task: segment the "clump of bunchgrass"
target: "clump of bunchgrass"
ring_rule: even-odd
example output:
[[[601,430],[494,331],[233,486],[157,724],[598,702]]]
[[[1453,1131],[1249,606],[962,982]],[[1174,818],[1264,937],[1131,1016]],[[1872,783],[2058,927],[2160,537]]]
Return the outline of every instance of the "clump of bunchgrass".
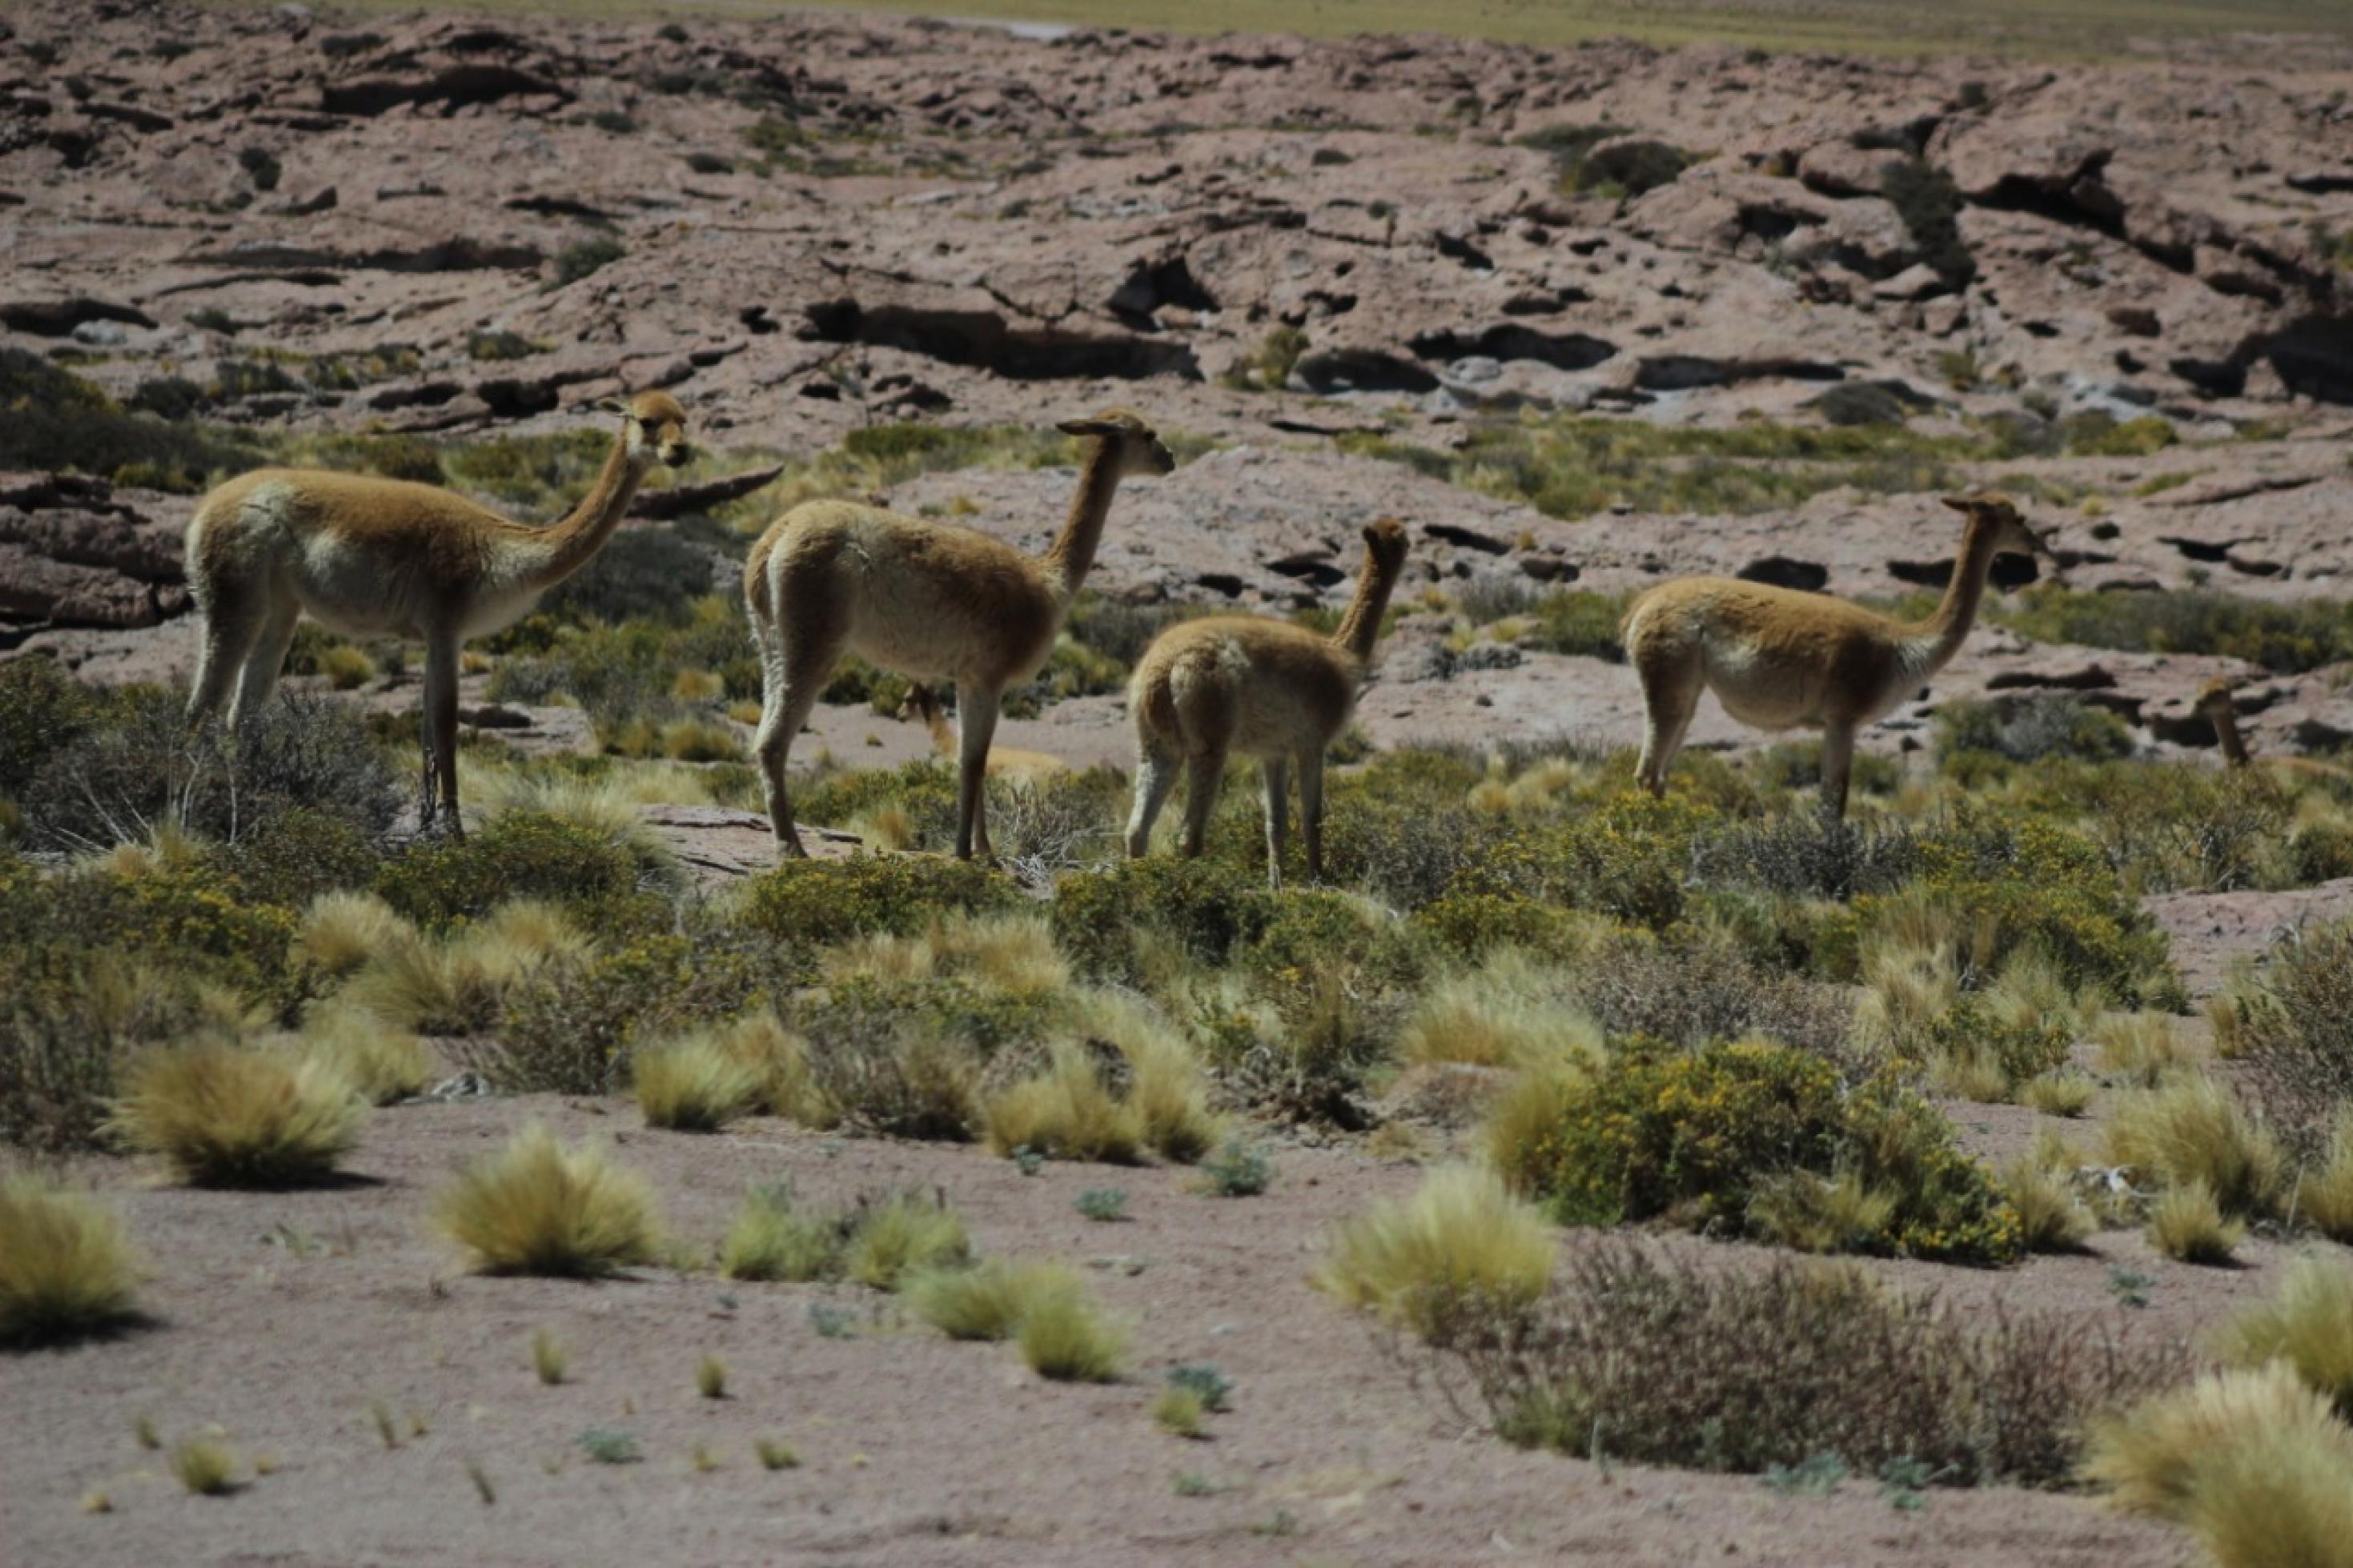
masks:
[[[1208,1088],[1198,1056],[1182,1035],[1140,1000],[1117,993],[1095,993],[1085,1009],[1085,1024],[1092,1036],[1107,1040],[1124,1057],[1128,1075],[1124,1101],[1137,1120],[1143,1142],[1163,1157],[1181,1163],[1193,1163],[1216,1145],[1224,1131],[1221,1121],[1210,1108]]]
[[[237,1462],[235,1453],[226,1445],[210,1437],[192,1436],[174,1446],[167,1458],[167,1467],[174,1477],[191,1495],[221,1496],[235,1490],[234,1475]]]
[[[2130,1167],[2140,1180],[2175,1186],[2203,1181],[2221,1210],[2232,1215],[2260,1215],[2273,1212],[2284,1187],[2284,1161],[2276,1141],[2223,1087],[2201,1076],[2187,1078],[2122,1098],[2105,1135],[2109,1158],[2117,1165]]]
[[[1085,1054],[1076,1047],[1058,1047],[1045,1071],[1015,1083],[990,1099],[983,1108],[983,1119],[990,1149],[1004,1156],[1024,1147],[1050,1158],[1128,1163],[1136,1158],[1143,1142],[1142,1118],[1107,1087]]]
[[[722,1243],[719,1268],[723,1278],[741,1280],[804,1282],[830,1277],[839,1267],[842,1241],[841,1227],[837,1219],[796,1212],[787,1188],[773,1186],[750,1191]]]
[[[1192,1389],[1170,1384],[1163,1389],[1153,1407],[1154,1419],[1162,1428],[1176,1436],[1190,1438],[1199,1437],[1203,1433],[1206,1414],[1200,1395]]]
[[[2099,1088],[2094,1080],[2080,1073],[2062,1070],[2042,1074],[2027,1081],[2019,1091],[2020,1101],[2041,1114],[2069,1119],[2080,1117]]]
[[[2103,1015],[2090,1032],[2101,1068],[2116,1080],[2142,1089],[2156,1089],[2173,1077],[2198,1068],[2200,1054],[2170,1016],[2154,1012],[2112,1013]]]
[[[2274,1297],[2244,1309],[2230,1321],[2220,1335],[2219,1347],[2225,1360],[2236,1366],[2253,1367],[2276,1361],[2289,1365],[2307,1386],[2334,1401],[2339,1415],[2353,1422],[2353,1268],[2316,1254],[2298,1258],[2288,1269]]]
[[[543,1327],[534,1329],[530,1342],[530,1355],[534,1374],[543,1385],[557,1386],[565,1381],[568,1368],[568,1355],[561,1342],[550,1330]]]
[[[2083,1479],[2111,1489],[2113,1502],[2124,1510],[2182,1519],[2203,1473],[2221,1455],[2276,1440],[2311,1446],[2353,1466],[2353,1434],[2334,1417],[2328,1399],[2302,1382],[2287,1363],[2272,1361],[2253,1369],[2231,1369],[2207,1373],[2186,1386],[2157,1394],[2093,1420],[2080,1472]]]
[[[331,1005],[315,1010],[303,1023],[301,1047],[341,1074],[364,1100],[380,1107],[420,1094],[432,1083],[433,1058],[420,1038],[360,1009]]]
[[[1383,1202],[1337,1228],[1315,1282],[1338,1300],[1428,1336],[1472,1304],[1508,1310],[1527,1305],[1542,1293],[1550,1274],[1556,1253],[1551,1233],[1533,1206],[1509,1194],[1499,1178],[1482,1168],[1464,1166],[1433,1172],[1409,1199]]]
[[[415,937],[415,927],[378,896],[364,891],[338,890],[319,894],[305,910],[296,933],[294,955],[314,973],[328,979],[341,979],[356,973],[396,943]]]
[[[2321,1155],[2306,1167],[2297,1184],[2293,1206],[2296,1216],[2333,1240],[2353,1244],[2353,1106],[2339,1111]]]
[[[591,1277],[658,1258],[658,1225],[651,1189],[642,1177],[615,1163],[600,1146],[586,1143],[566,1147],[543,1127],[534,1123],[517,1134],[502,1150],[475,1161],[438,1196],[434,1215],[440,1229],[463,1247],[482,1272]]]
[[[2097,1221],[2062,1177],[2052,1172],[2043,1160],[2023,1155],[2004,1167],[2000,1174],[2002,1194],[2020,1216],[2025,1244],[2030,1252],[2062,1253],[2077,1251],[2096,1227]]]
[[[1764,1239],[1804,1253],[1829,1253],[1875,1246],[1900,1205],[1900,1194],[1870,1185],[1856,1171],[1847,1170],[1826,1176],[1805,1171],[1786,1172],[1757,1182],[1747,1214],[1748,1222]]]
[[[116,1136],[134,1150],[161,1156],[182,1180],[201,1184],[271,1185],[324,1179],[355,1142],[367,1106],[341,1070],[315,1058],[215,1039],[152,1050],[132,1064],[110,1123]]]
[[[2199,1468],[2180,1520],[2222,1568],[2344,1568],[2353,1534],[2353,1441],[2345,1441],[2341,1426],[2335,1436],[2306,1430],[2264,1433],[2219,1452]]]
[[[955,1264],[970,1258],[970,1244],[964,1221],[942,1195],[908,1192],[863,1204],[854,1219],[843,1254],[844,1271],[852,1280],[892,1292],[911,1271]]]
[[[797,1450],[790,1445],[778,1439],[762,1438],[754,1442],[754,1452],[763,1468],[773,1471],[797,1468],[801,1462]]]
[[[713,1033],[694,1034],[634,1054],[637,1097],[649,1126],[678,1131],[715,1131],[744,1112],[763,1092],[762,1076]]]
[[[1090,1293],[1082,1288],[1049,1292],[1029,1304],[1018,1331],[1018,1343],[1023,1358],[1033,1370],[1050,1380],[1102,1383],[1117,1382],[1122,1374],[1127,1341],[1126,1331],[1105,1314]]]
[[[1453,1064],[1497,1068],[1525,1067],[1563,1057],[1598,1057],[1602,1044],[1600,1031],[1586,1015],[1553,997],[1524,961],[1498,953],[1482,969],[1442,980],[1419,1000],[1399,1033],[1398,1050],[1408,1064]]]
[[[970,1268],[925,1269],[911,1279],[904,1292],[914,1313],[955,1340],[1001,1341],[1014,1337],[1031,1310],[1047,1299],[1083,1289],[1079,1275],[1066,1266],[1049,1263],[1019,1263],[992,1259]]]
[[[104,1331],[132,1315],[137,1268],[119,1216],[90,1197],[57,1189],[26,1174],[0,1181],[0,1344],[47,1343]]]
[[[2163,1254],[2182,1262],[2211,1265],[2228,1262],[2245,1234],[2244,1223],[2225,1216],[2211,1189],[2203,1179],[2195,1179],[2164,1190],[2151,1205],[2147,1233],[2150,1242]]]
[[[695,1385],[700,1395],[705,1399],[717,1400],[726,1397],[728,1371],[724,1361],[717,1355],[706,1354],[698,1363],[695,1377]]]

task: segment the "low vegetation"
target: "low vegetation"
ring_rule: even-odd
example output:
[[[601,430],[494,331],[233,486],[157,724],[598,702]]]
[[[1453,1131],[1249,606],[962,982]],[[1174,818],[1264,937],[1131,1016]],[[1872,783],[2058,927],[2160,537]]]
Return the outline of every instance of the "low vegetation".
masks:
[[[1498,1178],[1477,1168],[1457,1167],[1432,1173],[1410,1199],[1383,1204],[1339,1226],[1315,1282],[1336,1298],[1430,1338],[1461,1314],[1525,1310],[1543,1293],[1556,1259],[1552,1238],[1535,1208],[1510,1196]]]
[[[643,1178],[619,1165],[601,1148],[593,1144],[564,1145],[543,1127],[533,1125],[517,1133],[502,1150],[477,1160],[441,1192],[435,1204],[435,1223],[484,1272],[581,1277],[607,1274],[627,1265],[650,1262],[658,1256],[658,1224],[651,1190]]]
[[[127,1321],[133,1311],[139,1268],[119,1216],[92,1197],[58,1189],[27,1174],[0,1180],[0,1344],[14,1347],[53,1342],[105,1331]]]
[[[314,1182],[328,1176],[356,1142],[366,1104],[340,1068],[315,1056],[259,1048],[232,1042],[201,1041],[152,1051],[132,1063],[110,1125],[126,1147],[162,1157],[181,1179],[201,1184],[273,1185]]]

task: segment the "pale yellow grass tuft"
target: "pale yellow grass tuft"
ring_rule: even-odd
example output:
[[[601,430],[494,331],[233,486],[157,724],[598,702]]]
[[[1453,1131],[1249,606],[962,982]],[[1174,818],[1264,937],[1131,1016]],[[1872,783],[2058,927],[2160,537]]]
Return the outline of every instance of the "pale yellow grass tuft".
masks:
[[[637,1098],[649,1126],[686,1131],[714,1131],[750,1110],[764,1088],[761,1075],[712,1033],[702,1031],[635,1053],[633,1063]]]
[[[438,1227],[469,1252],[477,1268],[486,1272],[580,1277],[608,1273],[622,1266],[653,1261],[659,1255],[657,1217],[650,1188],[642,1177],[614,1163],[603,1149],[590,1143],[566,1147],[536,1122],[518,1133],[502,1150],[476,1161],[439,1194],[434,1212]]]
[[[314,1009],[305,1020],[300,1039],[301,1049],[341,1073],[362,1097],[379,1106],[421,1094],[432,1082],[433,1057],[417,1036],[395,1027],[364,1009],[331,1005]]]
[[[1008,1155],[1024,1147],[1049,1158],[1128,1163],[1135,1159],[1145,1136],[1141,1116],[1107,1089],[1082,1049],[1066,1046],[1054,1048],[1050,1065],[1039,1075],[1016,1082],[987,1101],[982,1113],[987,1143],[995,1152]]]
[[[2267,1301],[2253,1305],[2231,1319],[2218,1338],[2222,1358],[2236,1366],[2250,1367],[2278,1361],[2289,1365],[2307,1386],[2332,1400],[2345,1419],[2353,1422],[2353,1267],[2316,1254],[2301,1258],[2289,1267],[2275,1294]]]
[[[118,1215],[91,1197],[59,1190],[32,1177],[20,1174],[0,1181],[0,1343],[38,1343],[101,1331],[125,1319],[132,1310],[138,1267]]]
[[[135,1059],[125,1074],[125,1092],[113,1108],[110,1126],[127,1146],[162,1157],[183,1180],[201,1184],[268,1185],[316,1180],[329,1173],[355,1142],[368,1106],[339,1069],[315,1058],[216,1041],[153,1049]]]
[[[1463,1165],[1432,1172],[1409,1199],[1382,1202],[1338,1226],[1314,1283],[1341,1300],[1429,1336],[1465,1306],[1494,1304],[1516,1310],[1531,1304],[1547,1284],[1556,1254],[1551,1231],[1533,1206],[1511,1195],[1495,1174]]]
[[[2199,1264],[2220,1264],[2229,1261],[2246,1232],[2243,1223],[2226,1217],[2206,1181],[2197,1179],[2165,1190],[2151,1207],[2147,1236],[2161,1253],[2179,1261]]]
[[[2260,1215],[2274,1211],[2284,1180],[2284,1160],[2275,1140],[2225,1089],[2202,1076],[2175,1079],[2161,1088],[2124,1096],[2105,1134],[2108,1156],[2115,1164],[2131,1167],[2139,1184],[2157,1183],[2178,1186],[2202,1180],[2222,1209],[2229,1214]]]

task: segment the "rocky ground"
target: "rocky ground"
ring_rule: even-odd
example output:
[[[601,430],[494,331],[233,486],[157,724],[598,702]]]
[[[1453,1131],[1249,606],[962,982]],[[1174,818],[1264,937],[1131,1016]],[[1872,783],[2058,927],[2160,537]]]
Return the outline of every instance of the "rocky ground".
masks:
[[[477,20],[64,1],[0,19],[0,345],[67,365],[121,401],[180,376],[201,418],[260,436],[408,431],[441,441],[576,427],[607,392],[669,386],[733,469],[808,457],[873,424],[1028,425],[1120,403],[1208,449],[1169,479],[1122,493],[1095,582],[1112,595],[1283,610],[1345,596],[1362,521],[1405,517],[1427,585],[1502,580],[1619,591],[1692,570],[1885,596],[1941,584],[1955,534],[1936,489],[1997,483],[2023,495],[2073,586],[2147,594],[2204,584],[2266,600],[2352,597],[2353,68],[2339,47],[2126,68],[1396,39],[1205,38],[800,16],[761,21]],[[1350,1150],[1286,1146],[1268,1197],[1221,1205],[1170,1169],[1125,1173],[1136,1222],[1089,1226],[1070,1205],[1103,1173],[1054,1165],[1036,1180],[975,1152],[822,1140],[764,1121],[713,1139],[641,1131],[627,1106],[553,1100],[406,1106],[376,1117],[348,1187],[259,1198],[166,1188],[106,1170],[154,1265],[154,1331],[12,1363],[0,1385],[0,1535],[10,1561],[541,1562],[1864,1562],[2101,1564],[2187,1561],[2181,1539],[2063,1495],[1947,1491],[1903,1514],[1859,1480],[1830,1499],[1783,1499],[1749,1479],[1613,1468],[1505,1449],[1471,1429],[1303,1280],[1330,1221],[1415,1178]],[[688,1237],[714,1236],[746,1182],[786,1176],[818,1197],[911,1180],[948,1188],[987,1250],[1086,1257],[1138,1331],[1138,1381],[1077,1392],[881,1317],[842,1341],[809,1326],[810,1287],[744,1291],[665,1271],[603,1286],[467,1279],[418,1226],[426,1194],[529,1110],[569,1131],[619,1128]],[[1583,413],[1675,429],[1846,429],[1859,410],[1954,447],[1910,479],[1870,465],[1766,510],[1545,510],[1367,451],[1383,441],[1448,458],[1497,423]],[[171,678],[194,650],[177,545],[190,498],[53,469],[18,436],[0,483],[0,652],[51,652],[98,679]],[[1869,737],[1900,754],[1954,695],[2063,689],[2117,711],[2159,752],[2214,744],[2187,699],[2211,675],[2234,677],[2259,751],[2334,749],[2353,735],[2346,668],[2281,677],[2229,658],[2043,645],[1988,626],[1936,685]],[[1359,716],[1376,743],[1637,735],[1640,699],[1621,665],[1513,648],[1465,664],[1433,617],[1407,617]],[[2111,1233],[2090,1253],[1990,1275],[1895,1267],[1969,1298],[2107,1313],[2112,1263],[2155,1274],[2149,1329],[2189,1329],[2269,1289],[2281,1249],[2252,1243],[2244,1269],[2192,1269]],[[2195,990],[2283,926],[2353,910],[2353,882],[2286,894],[2172,895],[2154,902]],[[927,474],[888,497],[1039,545],[1068,500],[1068,469]],[[131,1433],[143,1412],[173,1436],[216,1421],[281,1468],[232,1501],[182,1498]],[[1237,1379],[1238,1408],[1198,1447],[1159,1435],[1144,1414],[1163,1364],[1209,1359]],[[667,838],[714,880],[765,863],[759,819],[713,807],[650,807]],[[1121,703],[1097,696],[1005,724],[999,743],[1124,764]],[[900,762],[929,742],[861,708],[827,710],[797,757]],[[2175,444],[2138,455],[2069,455],[2053,433],[2084,414],[2164,420]],[[532,708],[497,720],[527,750],[591,746],[577,710]],[[590,1425],[635,1426],[646,1462],[607,1470],[569,1446]],[[523,1343],[543,1323],[575,1346],[574,1384],[533,1384]],[[1955,1107],[1979,1148],[2019,1145],[2031,1113]],[[1949,231],[1905,221],[1923,168],[1949,176]],[[430,1428],[387,1452],[366,1415],[376,1398]],[[698,1400],[692,1361],[724,1353],[736,1396]],[[764,1473],[749,1452],[763,1435],[795,1441],[804,1467]],[[1587,135],[1585,189],[1565,185],[1561,128]],[[1708,703],[1694,744],[1754,744]],[[1628,195],[1661,148],[1704,157]],[[1778,447],[1746,462],[1768,476],[1805,466]],[[20,433],[72,409],[0,412]]]

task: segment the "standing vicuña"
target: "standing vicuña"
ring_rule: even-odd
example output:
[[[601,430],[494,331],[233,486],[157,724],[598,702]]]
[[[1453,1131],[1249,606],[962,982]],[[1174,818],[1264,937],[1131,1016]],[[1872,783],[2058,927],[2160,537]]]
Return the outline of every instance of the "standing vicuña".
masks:
[[[1348,721],[1408,551],[1407,530],[1395,519],[1382,519],[1365,528],[1366,561],[1350,607],[1329,638],[1291,623],[1253,616],[1219,616],[1177,623],[1156,637],[1136,667],[1128,699],[1137,743],[1137,779],[1126,847],[1133,858],[1146,854],[1152,827],[1184,762],[1188,784],[1183,854],[1198,856],[1227,757],[1233,750],[1261,759],[1270,880],[1279,889],[1285,833],[1288,772],[1297,764],[1309,877],[1321,879],[1324,755]]]
[[[431,826],[438,812],[459,833],[455,762],[459,649],[465,639],[501,629],[529,613],[541,595],[586,564],[617,529],[647,468],[657,459],[674,466],[687,460],[684,410],[668,395],[649,392],[625,405],[608,398],[597,406],[622,416],[620,431],[595,486],[567,517],[547,528],[517,523],[445,489],[373,476],[312,470],[259,469],[219,486],[202,500],[185,534],[186,573],[206,625],[188,712],[194,721],[211,716],[227,701],[232,728],[272,695],[300,617],[305,613],[338,633],[412,636],[427,644],[423,701],[426,772],[420,826]]]
[[[984,813],[984,770],[1004,690],[1033,675],[1049,658],[1066,614],[1092,566],[1111,502],[1122,478],[1172,472],[1175,459],[1151,429],[1134,414],[1116,409],[1058,426],[1092,442],[1064,528],[1043,558],[1032,558],[988,534],[839,500],[808,501],[784,514],[755,543],[745,564],[745,601],[764,666],[764,710],[756,742],[776,839],[786,857],[806,855],[790,811],[785,775],[790,747],[845,650],[912,679],[953,679],[957,685],[961,762],[956,856],[990,855]]]
[[[1969,632],[1996,553],[2044,554],[2043,546],[2004,497],[1947,497],[1944,503],[1967,515],[1958,558],[1937,611],[1922,622],[1905,622],[1821,595],[1733,579],[1704,577],[1679,579],[1646,591],[1630,607],[1623,626],[1625,648],[1641,683],[1648,719],[1637,782],[1659,795],[1704,689],[1713,689],[1733,719],[1767,731],[1807,726],[1822,730],[1821,798],[1825,810],[1844,814],[1855,734],[1915,693],[1956,655]]]

